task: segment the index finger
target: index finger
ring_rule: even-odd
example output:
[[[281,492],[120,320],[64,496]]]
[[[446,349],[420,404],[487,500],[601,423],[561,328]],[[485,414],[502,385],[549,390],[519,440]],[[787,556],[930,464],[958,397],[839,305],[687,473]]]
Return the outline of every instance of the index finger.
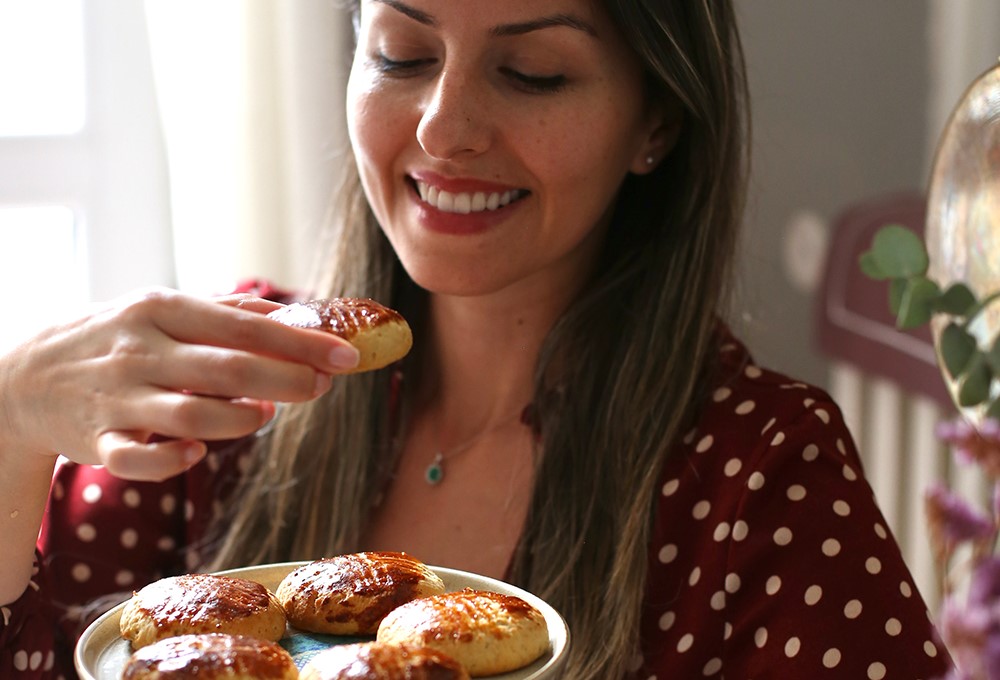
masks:
[[[287,326],[266,316],[263,310],[270,306],[257,306],[262,311],[250,311],[250,305],[239,306],[178,295],[165,297],[152,318],[157,327],[171,337],[181,342],[226,347],[307,364],[324,373],[339,373],[354,368],[359,363],[359,353],[349,342],[332,334]]]

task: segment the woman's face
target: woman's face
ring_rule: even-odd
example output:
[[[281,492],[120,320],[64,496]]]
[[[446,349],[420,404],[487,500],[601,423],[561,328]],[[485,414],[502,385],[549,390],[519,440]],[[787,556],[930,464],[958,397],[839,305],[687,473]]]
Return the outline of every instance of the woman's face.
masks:
[[[645,100],[641,67],[608,18],[593,0],[362,0],[359,40],[348,88],[348,124],[362,182],[377,219],[412,279],[433,292],[467,295],[487,294],[517,286],[536,293],[552,286],[576,286],[587,275],[602,244],[615,194],[628,171],[645,172],[653,167],[646,159],[664,154],[661,112]]]

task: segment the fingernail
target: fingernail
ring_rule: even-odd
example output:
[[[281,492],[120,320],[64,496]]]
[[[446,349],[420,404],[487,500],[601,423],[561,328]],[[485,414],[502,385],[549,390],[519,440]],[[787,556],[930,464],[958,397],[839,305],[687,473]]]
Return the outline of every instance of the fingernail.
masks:
[[[314,395],[319,396],[329,390],[332,384],[332,377],[323,373],[317,373],[315,382]]]
[[[269,401],[265,401],[260,403],[261,409],[262,425],[266,424],[272,420],[276,412],[276,408],[274,403]]]
[[[360,355],[357,349],[349,345],[339,345],[330,351],[329,360],[333,368],[340,370],[348,370],[356,367],[360,360]]]

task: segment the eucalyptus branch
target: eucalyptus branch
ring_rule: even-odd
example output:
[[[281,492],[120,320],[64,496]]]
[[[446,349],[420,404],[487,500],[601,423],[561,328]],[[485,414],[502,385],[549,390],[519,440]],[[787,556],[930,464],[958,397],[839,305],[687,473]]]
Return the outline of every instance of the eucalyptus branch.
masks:
[[[1000,341],[989,339],[990,347],[981,347],[979,341],[970,329],[975,319],[991,304],[1000,298],[1000,291],[991,292],[981,300],[965,283],[957,282],[942,290],[937,283],[928,278],[929,258],[924,242],[917,234],[900,225],[889,225],[876,232],[870,249],[861,255],[859,264],[863,272],[872,279],[889,281],[889,305],[896,317],[896,326],[901,329],[918,327],[927,324],[937,315],[944,315],[951,320],[942,328],[938,341],[938,349],[944,369],[957,385],[956,401],[960,407],[986,406],[986,416],[1000,419]]]
[[[1000,299],[1000,291],[997,291],[990,294],[980,302],[978,302],[974,308],[968,312],[962,325],[964,329],[967,330],[976,317],[980,314],[994,302]]]

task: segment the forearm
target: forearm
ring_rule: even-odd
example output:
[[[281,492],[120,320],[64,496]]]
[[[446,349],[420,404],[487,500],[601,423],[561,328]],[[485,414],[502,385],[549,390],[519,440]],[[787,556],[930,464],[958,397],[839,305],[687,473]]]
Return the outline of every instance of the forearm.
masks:
[[[51,482],[55,458],[33,454],[18,455],[17,451],[5,450],[0,443],[0,544],[3,548],[2,563],[0,570],[0,604],[8,604],[18,599],[27,587],[31,576],[34,552]]]

